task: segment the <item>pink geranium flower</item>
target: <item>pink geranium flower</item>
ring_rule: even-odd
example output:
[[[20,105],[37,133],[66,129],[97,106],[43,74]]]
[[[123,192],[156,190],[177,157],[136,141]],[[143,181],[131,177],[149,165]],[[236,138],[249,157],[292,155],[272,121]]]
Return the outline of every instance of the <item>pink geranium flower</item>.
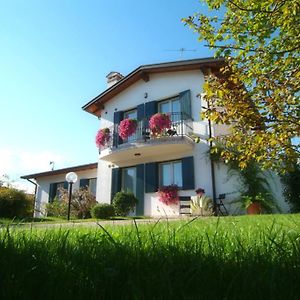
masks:
[[[154,135],[161,134],[165,128],[166,129],[172,128],[171,127],[171,120],[169,115],[167,114],[161,113],[157,113],[151,117],[149,121],[149,125],[150,129]]]
[[[159,201],[167,205],[177,204],[179,200],[179,198],[178,193],[179,189],[177,185],[169,185],[167,186],[163,186],[158,189]]]
[[[105,146],[110,140],[110,129],[108,128],[103,128],[98,131],[96,135],[95,141],[98,148]]]
[[[119,136],[124,140],[128,139],[127,138],[135,133],[137,128],[137,121],[134,119],[125,119],[121,121],[119,125]]]

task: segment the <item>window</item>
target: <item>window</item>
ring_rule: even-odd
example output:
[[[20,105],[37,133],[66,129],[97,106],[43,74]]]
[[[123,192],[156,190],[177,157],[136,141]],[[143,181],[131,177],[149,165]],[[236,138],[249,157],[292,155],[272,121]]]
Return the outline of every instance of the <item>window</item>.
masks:
[[[159,103],[159,112],[164,113],[177,113],[181,112],[181,107],[180,102],[178,97],[174,97],[167,100],[163,101]]]
[[[182,162],[180,161],[173,161],[175,162],[171,162],[163,163],[159,164],[159,182],[160,186],[165,186],[173,184],[176,184],[177,186],[182,187]]]
[[[96,196],[97,182],[97,178],[92,178],[90,179],[89,180],[89,186],[88,188],[89,192],[95,196]]]
[[[80,183],[79,185],[80,187],[84,187],[87,188],[88,191],[95,196],[96,196],[97,182],[97,178],[87,178],[89,179],[82,178],[84,179],[80,179]]]
[[[51,183],[49,189],[49,202],[52,202],[56,197],[59,198],[60,194],[62,189],[68,189],[68,183],[66,182],[59,182],[55,183]]]
[[[132,168],[123,168],[122,171],[122,190],[126,192],[131,192],[134,194],[136,194],[136,168],[134,167],[130,167]]]
[[[160,102],[158,105],[159,112],[164,113],[170,113],[171,115],[171,119],[172,123],[177,122],[181,120],[181,105],[180,101],[178,97],[174,97],[164,101]]]
[[[137,119],[137,110],[135,109],[133,110],[129,110],[131,111],[124,112],[124,119],[128,119],[126,118],[133,119]]]
[[[129,110],[131,111],[124,112],[124,119],[135,119],[136,121],[137,117],[137,110],[135,109],[133,110]],[[125,140],[123,140],[123,143],[130,142],[131,142],[137,139],[137,133],[135,133],[131,136],[127,138],[129,139]]]

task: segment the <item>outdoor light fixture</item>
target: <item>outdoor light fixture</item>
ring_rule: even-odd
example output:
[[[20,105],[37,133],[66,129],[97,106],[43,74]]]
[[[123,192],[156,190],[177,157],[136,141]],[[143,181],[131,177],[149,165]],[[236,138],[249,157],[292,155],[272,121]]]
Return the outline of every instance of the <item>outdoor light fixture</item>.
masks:
[[[67,172],[65,179],[66,177],[66,180],[69,184],[69,193],[68,210],[68,222],[70,219],[70,210],[72,194],[72,188],[73,184],[77,181],[78,177],[76,173],[74,172],[69,172],[68,174]]]

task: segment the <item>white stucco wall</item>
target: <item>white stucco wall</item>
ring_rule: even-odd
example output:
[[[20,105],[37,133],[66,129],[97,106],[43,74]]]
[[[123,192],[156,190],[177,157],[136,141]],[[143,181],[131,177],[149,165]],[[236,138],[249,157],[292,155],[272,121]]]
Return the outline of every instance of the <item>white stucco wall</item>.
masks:
[[[37,181],[37,189],[35,205],[35,209],[34,216],[36,217],[40,217],[45,215],[45,209],[46,205],[49,201],[49,191],[50,185],[51,183],[64,182],[65,180],[65,175],[67,174],[59,174],[57,175],[53,175],[42,177],[37,178],[36,183]],[[81,179],[85,179],[96,178],[97,176],[97,170],[96,168],[94,169],[87,170],[81,171],[76,171],[78,178],[77,182],[73,184],[73,189],[75,190],[79,188],[80,180]]]
[[[97,202],[102,203],[111,203],[111,190],[112,164],[109,162],[103,160],[99,160],[98,164],[97,179],[97,193],[96,198]]]

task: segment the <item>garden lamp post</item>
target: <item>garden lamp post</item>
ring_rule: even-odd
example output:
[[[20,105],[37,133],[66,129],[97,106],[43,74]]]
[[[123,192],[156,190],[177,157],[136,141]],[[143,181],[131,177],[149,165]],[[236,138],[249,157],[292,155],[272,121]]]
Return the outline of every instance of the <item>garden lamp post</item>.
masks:
[[[69,172],[68,174],[67,172],[65,179],[66,177],[66,180],[69,184],[69,192],[68,209],[68,222],[70,219],[70,210],[71,204],[72,192],[72,188],[73,184],[77,181],[78,177],[76,173],[74,172]]]

